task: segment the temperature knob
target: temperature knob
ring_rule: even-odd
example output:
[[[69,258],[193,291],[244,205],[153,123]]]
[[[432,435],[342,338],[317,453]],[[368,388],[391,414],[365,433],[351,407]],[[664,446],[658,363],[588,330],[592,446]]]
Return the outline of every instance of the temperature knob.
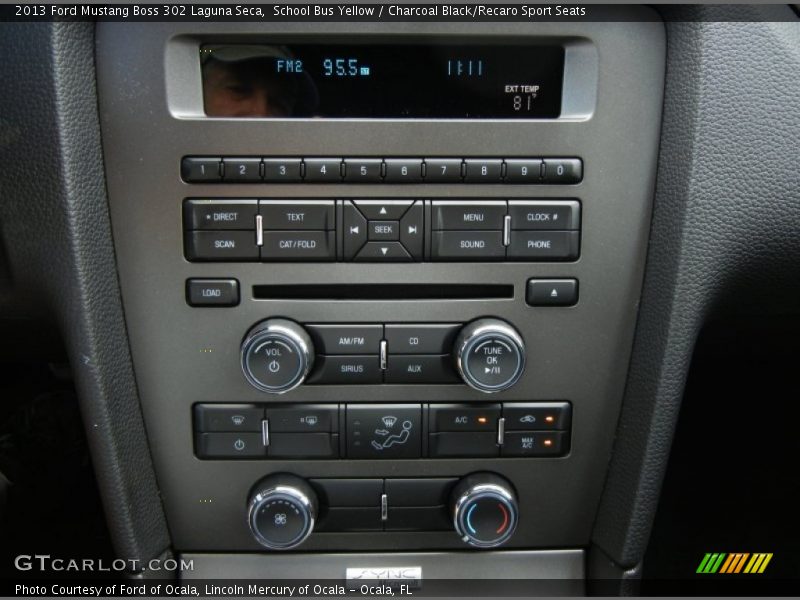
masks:
[[[301,544],[313,532],[317,511],[317,502],[315,494],[309,484],[297,476],[286,474],[276,474],[261,480],[254,488],[249,500],[248,515],[249,526],[256,540],[264,547],[275,550],[284,550],[293,548]]]
[[[518,506],[511,484],[501,477],[491,473],[478,473],[465,477],[455,486],[451,495],[451,507],[455,530],[465,543],[482,548],[492,548],[504,544],[513,534],[516,528],[518,519]]]
[[[309,373],[314,361],[313,345],[309,336],[301,326],[291,320],[275,318],[264,321],[254,326],[247,334],[242,344],[241,355],[242,368],[247,381],[261,391],[272,393],[284,393],[300,385]]]
[[[502,320],[491,318],[484,318],[469,323],[462,329],[456,339],[455,346],[456,367],[464,381],[474,389],[488,393],[505,390],[514,385],[522,374],[525,364],[525,346],[520,334],[510,325]]]

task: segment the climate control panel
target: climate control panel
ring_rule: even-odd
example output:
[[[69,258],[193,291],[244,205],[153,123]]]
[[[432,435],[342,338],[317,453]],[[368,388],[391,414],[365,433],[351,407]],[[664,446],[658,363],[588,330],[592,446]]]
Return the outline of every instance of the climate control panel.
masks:
[[[560,457],[569,453],[572,407],[568,401],[553,402],[474,404],[299,404],[286,405],[232,404],[195,404],[194,409],[195,455],[202,459],[359,459],[488,458]]]

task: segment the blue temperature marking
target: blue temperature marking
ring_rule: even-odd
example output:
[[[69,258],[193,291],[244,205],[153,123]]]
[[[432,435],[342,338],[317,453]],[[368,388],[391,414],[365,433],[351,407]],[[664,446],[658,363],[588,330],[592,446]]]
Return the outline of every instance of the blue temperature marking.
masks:
[[[471,532],[473,534],[477,534],[477,533],[474,527],[472,526],[471,521],[471,516],[477,505],[473,504],[469,509],[467,513],[466,520],[467,526]]]

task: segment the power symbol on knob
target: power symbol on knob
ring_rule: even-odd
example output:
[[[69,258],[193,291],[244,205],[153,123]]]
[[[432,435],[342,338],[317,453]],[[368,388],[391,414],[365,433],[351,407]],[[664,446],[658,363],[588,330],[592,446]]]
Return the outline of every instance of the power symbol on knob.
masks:
[[[273,373],[277,373],[280,369],[280,364],[276,360],[272,360],[269,364],[268,369],[269,367],[269,371]]]
[[[291,390],[302,383],[312,367],[314,359],[312,341],[304,329],[298,324],[286,319],[275,318],[264,321],[256,325],[248,332],[242,345],[241,358],[243,372],[247,380],[259,390],[271,393],[281,393]]]

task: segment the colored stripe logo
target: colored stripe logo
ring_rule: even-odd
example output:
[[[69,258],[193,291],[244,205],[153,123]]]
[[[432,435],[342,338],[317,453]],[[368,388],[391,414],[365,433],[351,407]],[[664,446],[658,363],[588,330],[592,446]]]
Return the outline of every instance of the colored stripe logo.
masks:
[[[700,564],[697,568],[696,573],[701,574],[738,574],[742,573],[747,574],[762,574],[773,557],[773,553],[706,553]]]

